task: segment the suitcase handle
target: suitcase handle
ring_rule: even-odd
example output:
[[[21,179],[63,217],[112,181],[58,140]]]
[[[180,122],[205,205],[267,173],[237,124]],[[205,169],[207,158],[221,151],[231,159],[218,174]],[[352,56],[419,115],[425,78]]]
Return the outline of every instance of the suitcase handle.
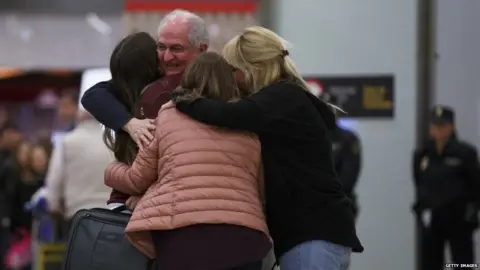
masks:
[[[110,209],[111,210],[115,212],[122,212],[128,210],[125,204],[124,204],[117,206]]]
[[[132,213],[127,207],[125,204],[120,204],[120,205],[112,207],[110,208],[109,206],[109,210],[116,212],[121,213],[131,214]]]

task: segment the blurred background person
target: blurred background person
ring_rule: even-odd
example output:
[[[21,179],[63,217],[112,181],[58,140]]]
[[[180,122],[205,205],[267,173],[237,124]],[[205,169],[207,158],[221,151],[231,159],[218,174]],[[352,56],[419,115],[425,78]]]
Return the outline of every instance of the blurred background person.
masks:
[[[28,169],[29,163],[29,156],[31,153],[32,146],[30,142],[26,141],[21,141],[17,146],[11,157],[6,160],[3,165],[0,171],[0,177],[3,183],[3,193],[5,201],[2,201],[2,205],[4,206],[8,213],[10,213],[10,206],[12,202],[12,198],[15,186],[17,182],[23,175]]]
[[[105,145],[102,138],[103,131],[100,124],[90,114],[83,110],[77,112],[77,127],[72,131],[64,136],[57,144],[53,153],[50,167],[47,174],[46,179],[47,199],[50,211],[53,215],[62,217],[68,221],[78,210],[100,207],[105,207],[111,190],[103,184],[104,170],[108,164],[114,160],[113,155]]]
[[[22,136],[20,129],[12,122],[8,122],[1,128],[0,133],[0,216],[4,217],[6,209],[7,211],[8,200],[6,200],[8,184],[9,175],[15,164],[16,157],[15,153],[20,144],[21,144]]]
[[[31,199],[34,194],[43,186],[45,174],[47,169],[52,147],[49,139],[40,139],[37,143],[31,146],[25,142],[19,146],[14,159],[5,174],[7,180],[9,208],[9,228],[11,232],[11,236],[20,237],[28,237],[31,233],[32,220],[33,220],[31,212],[26,209],[26,205]],[[7,249],[13,243],[9,238]],[[30,269],[29,267],[24,269]]]
[[[0,129],[0,258],[3,258],[6,251],[9,245],[9,234],[11,220],[10,219],[12,188],[12,180],[17,180],[13,175],[17,169],[15,160],[16,160],[15,153],[18,149],[21,142],[22,135],[18,127],[13,122],[6,122]],[[0,264],[0,269],[3,269],[3,264]]]
[[[15,123],[11,122],[7,122],[1,127],[0,132],[0,166],[2,166],[4,162],[9,159],[22,139],[22,134],[19,128]]]
[[[59,100],[58,111],[59,118],[66,124],[66,131],[72,131],[75,126],[75,121],[78,109],[79,92],[73,89],[67,89],[62,92]]]
[[[0,127],[2,127],[6,124],[9,119],[9,112],[7,108],[5,103],[1,104],[0,105]]]
[[[343,186],[343,190],[347,196],[351,199],[353,204],[355,217],[358,217],[359,207],[357,197],[355,190],[360,177],[361,165],[361,143],[359,138],[354,131],[344,128],[337,122],[337,128],[331,132],[332,145],[335,167],[337,175]],[[337,101],[335,97],[327,93],[323,93],[320,99],[333,104],[337,104]],[[339,117],[340,111],[336,111],[337,118]]]
[[[17,239],[29,238],[31,234],[33,217],[31,212],[26,207],[27,203],[31,201],[32,196],[43,186],[45,174],[47,169],[52,147],[49,139],[40,139],[37,143],[31,146],[27,143],[22,144],[16,156],[15,164],[10,171],[9,177],[12,186],[10,200],[11,204],[10,211],[10,218],[11,222],[10,229],[12,234],[10,240]],[[28,151],[25,160],[24,151]],[[27,265],[24,270],[30,269],[30,266]],[[15,242],[9,242],[10,246]]]
[[[32,220],[32,216],[30,212],[25,209],[26,204],[30,201],[33,195],[43,186],[47,170],[52,149],[52,146],[49,139],[40,139],[38,142],[32,145],[29,151],[26,163],[24,167],[20,168],[19,173],[16,179],[12,179],[13,183],[10,215],[11,223],[11,230],[14,231],[21,229],[26,229],[30,231]]]
[[[445,263],[444,254],[446,241],[449,244],[453,263],[462,264],[474,264],[474,251],[473,232],[478,226],[477,210],[480,199],[480,167],[478,159],[477,150],[471,145],[458,139],[455,130],[455,115],[453,109],[439,105],[432,110],[429,130],[430,138],[423,147],[414,152],[413,170],[416,193],[416,201],[414,205],[414,209],[421,227],[421,269],[430,270],[444,269]]]

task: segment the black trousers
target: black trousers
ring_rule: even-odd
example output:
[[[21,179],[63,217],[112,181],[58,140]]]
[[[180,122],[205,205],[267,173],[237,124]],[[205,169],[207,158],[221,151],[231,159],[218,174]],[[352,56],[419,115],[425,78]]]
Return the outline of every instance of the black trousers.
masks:
[[[240,266],[229,269],[224,269],[227,270],[261,270],[262,268],[263,261],[260,261],[251,263],[241,266]],[[158,269],[162,270],[164,269],[160,268],[154,263],[153,270],[157,270]]]
[[[10,244],[10,233],[9,229],[5,228],[0,226],[0,270],[5,270],[4,262],[3,261],[6,254],[9,248]]]
[[[420,239],[420,243],[421,247],[420,252],[421,270],[443,270],[445,267],[445,263],[464,264],[475,264],[473,234],[474,228],[469,222],[460,221],[444,222],[447,220],[437,220],[433,216],[431,226],[426,227],[421,224]],[[446,243],[448,243],[450,248],[451,256],[452,261],[446,262],[444,257]],[[470,268],[453,268],[456,269],[472,269]]]
[[[261,270],[262,268],[262,261],[257,261],[259,262],[256,262],[241,266],[230,269],[228,270]]]
[[[261,270],[263,258],[272,246],[269,241],[262,232],[243,227],[224,224],[198,224],[167,231],[152,231],[152,239],[156,254],[156,266],[158,270]]]

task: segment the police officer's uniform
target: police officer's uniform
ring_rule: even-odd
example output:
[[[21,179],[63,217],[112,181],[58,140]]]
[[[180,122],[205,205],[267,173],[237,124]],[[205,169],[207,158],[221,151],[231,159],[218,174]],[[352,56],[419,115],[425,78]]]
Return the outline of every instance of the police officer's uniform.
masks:
[[[355,188],[360,175],[361,165],[361,144],[357,135],[352,131],[339,126],[331,132],[331,136],[334,159],[334,163],[337,175],[343,186],[343,191],[352,201],[355,216],[358,215],[359,208],[356,194],[355,193]],[[320,96],[323,101],[336,103],[335,97],[325,93]]]
[[[453,133],[440,153],[433,140],[428,141],[422,148],[416,150],[414,154],[413,170],[416,193],[416,201],[414,209],[421,227],[420,237],[421,247],[421,270],[443,270],[446,263],[470,264],[474,262],[474,255],[473,232],[477,225],[477,207],[480,197],[480,168],[476,149],[472,146],[457,139]],[[439,106],[432,111],[432,122],[439,124],[445,122],[454,123],[454,111],[446,107]],[[444,258],[445,242],[449,244],[453,262],[445,262]]]
[[[355,216],[357,216],[359,208],[355,192],[355,188],[360,174],[361,164],[361,144],[356,134],[349,130],[339,127],[331,133],[332,144],[334,157],[335,168],[339,178],[342,183],[345,194],[352,200]]]

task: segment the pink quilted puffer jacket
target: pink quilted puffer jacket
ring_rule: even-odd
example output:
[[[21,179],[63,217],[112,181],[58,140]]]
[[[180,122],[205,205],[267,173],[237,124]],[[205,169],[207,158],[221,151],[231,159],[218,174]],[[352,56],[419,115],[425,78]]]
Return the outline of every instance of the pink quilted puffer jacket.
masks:
[[[258,139],[254,134],[226,130],[208,126],[191,119],[177,110],[174,104],[170,102],[162,107],[157,118],[156,137],[148,147],[139,153],[131,167],[118,162],[110,163],[105,172],[105,184],[115,189],[133,196],[143,195],[136,205],[126,231],[127,237],[138,249],[151,258],[155,256],[150,230],[168,230],[196,224],[228,224],[244,226],[269,234],[262,208],[263,182],[261,171],[261,147]]]

